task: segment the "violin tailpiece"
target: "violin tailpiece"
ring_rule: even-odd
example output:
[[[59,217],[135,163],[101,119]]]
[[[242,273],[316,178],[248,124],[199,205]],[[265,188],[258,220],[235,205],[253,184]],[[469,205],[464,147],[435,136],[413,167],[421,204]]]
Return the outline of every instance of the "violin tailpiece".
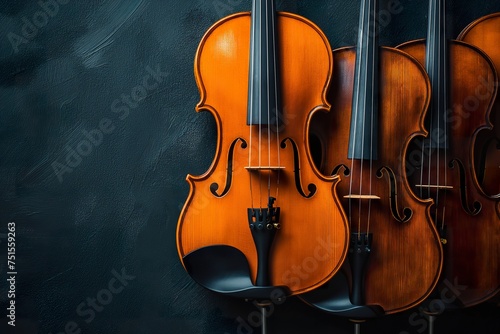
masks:
[[[372,234],[362,233],[355,232],[351,234],[351,239],[348,257],[351,269],[352,279],[352,287],[351,300],[354,305],[365,305],[364,293],[365,270],[371,250]]]
[[[269,257],[273,241],[277,230],[281,228],[279,220],[280,212],[280,208],[273,206],[275,198],[270,197],[268,207],[266,208],[248,208],[248,221],[257,252],[258,263],[257,268],[257,276],[255,285],[260,286],[267,286],[271,285],[271,281],[269,273]]]

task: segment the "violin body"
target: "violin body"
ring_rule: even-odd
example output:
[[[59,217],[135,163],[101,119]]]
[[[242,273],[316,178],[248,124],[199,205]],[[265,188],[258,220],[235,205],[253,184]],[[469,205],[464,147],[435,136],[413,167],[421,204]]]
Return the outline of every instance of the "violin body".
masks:
[[[331,79],[333,64],[330,47],[324,34],[311,22],[294,14],[278,12],[276,16],[278,36],[277,53],[280,68],[279,84],[283,114],[279,132],[270,125],[247,125],[247,112],[249,80],[251,13],[238,13],[225,18],[214,24],[202,39],[195,57],[195,75],[201,98],[195,111],[209,111],[215,119],[217,128],[217,145],[215,158],[207,172],[199,176],[187,175],[190,191],[179,218],[177,232],[177,246],[181,261],[186,255],[203,247],[213,245],[228,245],[239,249],[247,258],[252,279],[256,280],[258,268],[258,256],[248,222],[247,211],[251,208],[265,208],[268,204],[268,191],[280,210],[280,228],[275,237],[269,255],[270,285],[287,285],[292,295],[311,290],[325,282],[338,271],[347,253],[348,235],[347,221],[336,194],[339,178],[322,176],[313,164],[308,145],[310,117],[319,110],[327,110],[331,107],[326,100],[326,91]],[[280,166],[267,169],[251,166]],[[260,145],[262,141],[270,144]]]
[[[492,62],[476,48],[460,41],[450,41],[448,45],[449,54],[448,89],[449,108],[446,112],[446,120],[449,133],[434,134],[432,144],[412,141],[407,156],[407,165],[409,181],[416,194],[422,198],[433,198],[435,203],[432,209],[432,216],[442,238],[445,258],[441,280],[438,291],[450,291],[449,286],[460,286],[464,289],[455,289],[451,304],[446,307],[465,307],[475,305],[486,300],[499,291],[500,285],[500,222],[495,202],[480,190],[475,170],[474,157],[477,135],[483,130],[491,129],[491,125],[487,120],[496,93],[495,84],[497,78]],[[398,47],[425,64],[426,53],[426,41],[418,40],[406,43]],[[449,138],[448,147],[439,144],[445,137]]]
[[[431,201],[418,199],[412,192],[406,180],[404,164],[407,146],[412,138],[424,136],[423,119],[429,103],[430,91],[429,81],[424,69],[419,63],[402,52],[393,48],[381,47],[379,53],[378,134],[378,157],[372,161],[348,158],[348,147],[353,100],[356,48],[343,48],[333,51],[336,67],[329,96],[332,106],[332,113],[317,113],[313,121],[314,134],[321,144],[320,170],[326,175],[339,174],[342,180],[337,188],[344,209],[349,219],[352,238],[356,238],[356,233],[369,233],[372,237],[370,254],[365,268],[363,304],[380,305],[386,315],[406,310],[422,302],[431,292],[438,281],[442,263],[442,249],[430,216]],[[347,260],[343,268],[350,276],[349,264]]]
[[[474,161],[476,166],[476,173],[482,189],[485,193],[491,197],[500,199],[500,99],[497,97],[490,113],[490,118],[493,128],[488,127],[484,129],[479,133],[476,139],[474,153]],[[495,65],[497,72],[500,72],[500,49],[498,46],[500,42],[500,13],[495,13],[483,17],[473,22],[463,30],[457,39],[479,47],[483,51],[489,56]]]

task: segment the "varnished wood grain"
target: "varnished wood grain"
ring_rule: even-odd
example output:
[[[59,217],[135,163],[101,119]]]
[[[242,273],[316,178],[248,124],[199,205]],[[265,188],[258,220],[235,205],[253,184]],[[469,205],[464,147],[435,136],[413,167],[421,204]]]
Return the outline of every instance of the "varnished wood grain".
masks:
[[[387,314],[399,312],[417,305],[425,299],[437,284],[442,264],[442,249],[430,216],[431,201],[418,199],[411,190],[406,180],[404,165],[406,149],[411,138],[424,136],[423,120],[429,103],[430,93],[429,80],[422,66],[402,52],[391,48],[381,48],[380,56],[379,99],[379,160],[348,160],[348,147],[356,53],[354,48],[346,48],[333,51],[336,67],[329,96],[332,106],[331,114],[317,114],[313,122],[315,132],[323,143],[321,167],[322,172],[328,175],[341,163],[351,170],[346,176],[342,167],[339,171],[342,179],[338,187],[339,196],[358,195],[359,199],[342,198],[342,204],[348,216],[352,232],[369,232],[373,234],[373,242],[366,270],[365,285],[365,303],[380,305]],[[384,168],[390,170],[396,175],[396,197],[397,209],[401,215],[404,208],[410,208],[413,216],[406,222],[399,222],[392,213],[390,201],[391,192],[388,174],[380,170]],[[369,195],[381,197],[369,202],[365,197]]]
[[[273,285],[287,285],[293,294],[308,291],[322,284],[335,274],[346,256],[348,235],[347,223],[336,193],[337,177],[323,177],[311,162],[311,157],[308,147],[309,119],[314,112],[331,107],[326,100],[326,91],[331,78],[333,62],[329,45],[325,37],[316,26],[304,19],[291,14],[279,13],[278,18],[279,62],[283,115],[282,126],[277,134],[276,130],[246,125],[249,61],[250,13],[240,13],[224,19],[214,25],[206,34],[200,44],[195,58],[195,74],[201,97],[196,111],[209,111],[216,120],[218,135],[216,156],[207,172],[199,176],[188,175],[187,180],[190,186],[190,193],[178,221],[177,238],[178,251],[181,258],[190,252],[207,245],[223,244],[233,246],[241,250],[248,259],[252,275],[255,279],[257,264],[257,255],[247,221],[247,208],[267,206],[267,185],[271,182],[271,195],[277,198],[275,205],[281,208],[281,229],[277,233],[271,253],[271,279]],[[226,182],[226,172],[230,145],[237,138],[243,139],[248,145],[243,148],[240,141],[235,147],[233,165],[233,181],[228,193],[219,199],[210,192],[210,185],[215,182],[220,185],[219,192]],[[308,184],[314,184],[318,191],[310,198],[306,198],[297,191],[294,179],[294,169],[300,169],[302,187],[308,192]],[[286,140],[286,148],[279,145],[286,137],[297,143],[300,166],[294,166],[292,144]],[[248,170],[249,165],[253,167],[261,165],[285,167],[279,171]]]
[[[445,258],[439,291],[448,291],[451,283],[464,287],[456,297],[463,306],[472,306],[486,300],[495,294],[500,289],[500,224],[495,201],[485,195],[479,188],[474,167],[473,158],[477,133],[484,129],[490,129],[489,115],[496,92],[495,85],[497,78],[493,64],[478,49],[460,41],[449,41],[449,110],[446,117],[449,122],[450,147],[446,150],[438,149],[425,155],[425,159],[431,158],[431,165],[423,168],[426,175],[430,167],[431,183],[435,183],[438,177],[453,188],[440,193],[439,201],[433,208],[433,218],[437,226],[446,225],[444,237],[447,241],[444,246]],[[425,42],[421,40],[407,43],[399,47],[414,56],[423,64],[425,60]],[[412,186],[420,182],[420,172],[413,161],[409,160],[407,165],[415,171],[409,178]],[[461,161],[465,168],[465,179],[461,181],[457,161]],[[464,206],[473,212],[475,202],[480,205],[480,210],[472,215],[461,204],[463,200],[468,204]],[[414,152],[420,151],[420,144],[414,142],[410,149]],[[466,187],[465,199],[460,190],[461,185]],[[432,198],[437,199],[437,192],[431,192]]]
[[[500,199],[500,99],[497,94],[496,101],[491,111],[490,118],[493,125],[493,129],[485,129],[479,133],[476,141],[475,156],[475,165],[479,167],[484,164],[484,171],[476,169],[476,173],[484,173],[480,180],[482,188],[489,196]],[[483,51],[489,56],[495,65],[496,71],[500,73],[500,13],[495,13],[483,17],[473,22],[463,30],[457,39],[479,47]],[[486,154],[486,158],[483,162],[482,154]]]

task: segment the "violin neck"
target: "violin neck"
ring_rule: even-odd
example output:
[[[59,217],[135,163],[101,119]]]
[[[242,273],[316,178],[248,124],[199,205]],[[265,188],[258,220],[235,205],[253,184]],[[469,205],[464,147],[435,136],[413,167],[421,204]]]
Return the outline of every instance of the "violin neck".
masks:
[[[428,128],[431,136],[435,136],[440,140],[430,140],[429,142],[432,148],[448,148],[448,133],[446,117],[448,106],[448,98],[447,85],[449,80],[448,75],[448,53],[446,33],[445,10],[445,0],[430,0],[429,6],[428,27],[426,49],[426,69],[431,83],[432,91],[430,107],[429,106],[430,121]]]
[[[352,105],[351,122],[349,145],[348,158],[353,159],[368,159],[373,160],[377,159],[378,117],[378,69],[379,65],[378,58],[378,38],[379,30],[377,22],[378,8],[377,0],[363,0],[361,3],[358,39],[356,53],[354,88]]]
[[[248,125],[276,124],[278,119],[279,105],[278,66],[276,18],[276,13],[274,1],[264,0],[253,0],[251,18],[250,56],[247,122]]]

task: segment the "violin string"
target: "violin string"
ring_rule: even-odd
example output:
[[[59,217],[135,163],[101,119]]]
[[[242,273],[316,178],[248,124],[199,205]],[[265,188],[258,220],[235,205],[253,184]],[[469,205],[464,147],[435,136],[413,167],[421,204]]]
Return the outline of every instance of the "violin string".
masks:
[[[353,131],[353,138],[352,143],[353,151],[353,155],[351,158],[351,166],[349,186],[348,209],[348,215],[349,215],[348,219],[351,226],[352,226],[352,193],[354,173],[354,148],[356,144],[357,135],[356,131]],[[354,117],[350,118],[354,120],[354,125],[350,128],[355,129],[357,128],[357,119],[359,100],[359,93],[358,95],[360,85],[359,81],[360,75],[360,64],[356,61],[355,73],[356,75],[356,86],[354,89],[354,97],[351,112],[355,112]],[[359,42],[358,47],[359,49]]]
[[[437,82],[443,84],[442,88],[444,89],[439,92],[445,94],[438,94],[438,107],[435,112],[439,112],[437,133],[437,155],[436,172],[437,178],[436,183],[437,185],[435,198],[436,212],[436,222],[439,222],[437,212],[441,206],[443,209],[440,223],[443,230],[445,223],[445,219],[444,215],[445,211],[445,207],[446,189],[444,193],[445,198],[441,198],[441,184],[447,185],[447,149],[446,145],[447,135],[446,122],[444,117],[441,117],[442,113],[446,114],[447,103],[447,91],[446,66],[445,66],[447,58],[446,47],[446,34],[443,14],[444,12],[445,0],[437,2],[439,15],[437,24],[443,29],[442,34],[437,34],[438,44],[444,48],[438,48],[438,59],[440,60],[438,63]],[[444,134],[444,146],[441,147],[442,139],[442,134]],[[444,158],[443,160],[441,149],[442,148],[444,149]],[[441,168],[443,169],[445,175],[440,175]]]
[[[429,138],[427,150],[427,169],[426,167],[427,175],[427,179],[426,183],[427,187],[426,186],[427,192],[427,196],[431,197],[430,196],[431,190],[430,186],[431,184],[431,177],[432,163],[431,165],[432,159],[432,149],[433,135],[433,131],[430,131],[429,136]],[[434,122],[431,116],[430,125],[430,129],[433,129],[433,124]],[[433,105],[433,109],[435,109],[435,105]],[[422,157],[423,160],[426,157]],[[425,184],[422,181],[421,184]]]
[[[270,73],[269,75],[270,68],[270,64],[272,60],[269,59],[269,52],[266,52],[266,82],[268,83],[267,104],[266,108],[267,114],[267,140],[268,148],[267,146],[268,152],[268,166],[271,167],[271,135],[270,108],[271,110],[270,92],[272,87],[269,87],[270,81]],[[267,39],[271,38],[272,45],[274,45],[274,31],[271,26],[272,35],[269,34],[269,20],[266,20],[266,42],[266,46],[269,46],[269,42]],[[268,171],[268,198],[272,197],[271,196],[271,170]],[[269,17],[270,13],[269,14],[268,9],[266,6],[266,17]],[[273,5],[273,1],[271,1],[271,6]],[[273,62],[273,67],[276,64]],[[276,83],[274,81],[274,86]]]
[[[434,123],[434,117],[430,117],[429,132],[428,137],[426,150],[427,150],[427,163],[426,170],[427,174],[425,183],[422,178],[420,185],[427,185],[426,190],[426,196],[431,197],[431,175],[432,163],[431,165],[432,157],[432,146],[434,135],[433,127]],[[435,92],[436,91],[435,87],[435,74],[436,76],[434,65],[433,67],[434,59],[432,59],[431,55],[435,54],[435,43],[433,42],[431,43],[427,43],[426,64],[426,68],[432,81],[432,91]],[[436,105],[435,101],[436,97],[432,96],[431,99],[432,99],[431,103],[430,114],[435,113]],[[432,16],[431,17],[432,11],[429,15],[429,20],[431,20]],[[432,39],[432,35],[428,35],[428,39]],[[426,156],[422,155],[422,160],[424,160]]]
[[[364,160],[365,133],[367,109],[366,102],[365,98],[365,102],[363,105],[362,115],[363,119],[363,127],[361,135],[361,151],[359,173],[359,195],[363,195],[363,170]],[[361,234],[362,212],[363,202],[361,197],[358,201],[358,239],[359,241]],[[363,59],[365,62],[364,67],[366,71],[373,70],[373,66],[371,69],[368,66],[369,56],[368,58],[365,53],[365,57]],[[370,35],[371,31],[368,31],[368,35],[362,37],[368,39]],[[365,14],[366,8],[363,10],[363,14]],[[372,10],[368,6],[368,11]],[[361,30],[366,32],[366,28]],[[363,50],[363,52],[367,52],[369,50]],[[366,98],[366,92],[365,90],[364,94]],[[373,90],[373,86],[369,88]],[[367,83],[365,81],[365,88]],[[365,17],[365,15],[362,16]],[[372,25],[375,26],[375,24]]]
[[[446,63],[448,59],[448,55],[446,41],[446,25],[443,19],[443,36],[444,40],[443,42],[445,46],[443,51],[444,55],[443,56],[444,62],[443,66],[445,66],[444,71],[443,70],[444,76],[443,81],[445,94],[443,98],[445,98],[444,103],[444,111],[446,116],[448,106],[447,99],[448,85],[447,68]],[[447,174],[448,151],[448,147],[445,147],[444,154],[444,186],[448,185]],[[446,216],[445,218],[445,211],[447,192],[445,189],[442,202],[443,202],[442,227],[444,228]],[[448,136],[448,128],[446,124],[446,119],[443,119],[444,135],[445,140],[449,145]],[[446,6],[446,0],[443,0],[442,5],[443,6],[442,11],[444,14]]]
[[[363,119],[363,128],[361,134],[361,152],[359,168],[359,187],[358,194],[362,196],[363,175],[364,153],[365,128],[366,126],[366,113],[367,115],[366,106],[366,99],[363,105],[363,110],[361,110]],[[363,202],[361,198],[358,201],[358,241],[360,238],[361,230],[361,226],[362,210]],[[367,62],[364,68],[368,70]],[[368,62],[366,55],[363,59]],[[363,94],[366,95],[366,90]]]
[[[259,80],[259,108],[258,113],[259,111],[258,118],[259,128],[258,135],[259,133],[258,148],[258,158],[259,190],[259,207],[262,208],[262,175],[261,171],[262,163],[261,165],[262,151],[262,95],[263,89],[262,84],[262,80]],[[258,56],[259,62],[258,66],[259,74],[260,78],[262,74],[262,50],[263,49],[259,48],[259,58]],[[261,21],[263,16],[262,10],[262,6],[259,6],[259,17]],[[263,30],[259,29],[260,39],[259,39],[262,43],[262,31]]]
[[[372,74],[371,90],[372,88],[371,101],[371,119],[370,128],[370,156],[369,179],[369,195],[372,195],[372,189],[373,159],[374,125],[374,112],[376,107],[379,107],[375,105],[375,94],[374,89],[379,86],[375,83],[376,76]],[[368,204],[367,227],[366,232],[367,237],[370,231],[371,213],[371,207],[372,201],[370,197],[368,200]],[[378,49],[377,48],[377,43],[373,43],[373,47],[372,52],[374,56],[372,58],[372,66],[371,68],[372,72],[376,70],[376,62]],[[377,26],[376,21],[373,25],[373,35],[375,39],[377,35]],[[373,9],[374,13],[373,17],[376,17],[376,9],[378,8],[377,4],[377,0],[375,0]]]
[[[348,212],[349,210],[349,222],[352,228],[352,193],[354,174],[355,151],[357,139],[357,122],[359,110],[360,89],[361,85],[360,81],[361,75],[361,62],[358,58],[358,55],[361,55],[362,51],[362,40],[363,38],[362,33],[363,29],[359,29],[358,34],[358,39],[356,52],[355,71],[355,80],[356,86],[353,91],[354,92],[354,96],[351,109],[351,113],[354,112],[354,117],[350,117],[354,120],[354,125],[350,127],[354,130],[352,136],[352,146],[351,169],[349,187]],[[363,19],[365,11],[365,6],[362,6],[360,16]],[[358,240],[360,236],[360,221],[358,217]],[[362,203],[358,200],[360,205]]]
[[[427,198],[431,196],[431,181],[430,177],[431,173],[431,159],[433,136],[433,117],[430,117],[430,120],[428,138],[422,142],[422,156],[421,154],[422,163],[420,183],[421,187],[421,194],[425,192]],[[435,60],[430,56],[436,53],[435,52],[432,30],[433,31],[432,9],[433,7],[433,0],[431,0],[429,4],[429,10],[428,14],[429,26],[426,48],[426,56],[425,60],[426,64],[426,69],[431,80],[431,87],[433,94],[435,91],[435,72],[434,74],[435,69],[433,65]],[[430,114],[434,113],[434,110],[436,105],[434,96],[432,96],[431,104],[429,110]],[[427,159],[425,158],[424,151],[424,147],[427,151]],[[424,183],[424,177],[426,177],[426,181]],[[426,185],[425,190],[424,189],[423,185]],[[424,164],[426,159],[427,165]],[[427,175],[423,174],[427,171]],[[427,142],[427,148],[425,146]]]
[[[426,138],[422,141],[422,153],[420,157],[421,161],[420,180],[420,192],[422,199],[424,193],[426,197],[430,197],[430,171],[431,167],[430,166],[432,135],[432,117],[427,116],[429,119],[429,131]],[[434,73],[432,70],[432,56],[434,47],[432,41],[432,34],[430,34],[432,27],[432,12],[433,0],[429,0],[428,18],[429,24],[427,31],[427,38],[425,56],[425,68],[431,82],[431,102],[430,100],[428,115],[432,114],[434,109]],[[424,177],[427,177],[426,181],[424,183]],[[427,153],[427,159],[425,154],[425,153]],[[425,172],[428,175],[424,175]]]
[[[255,33],[256,35],[255,26],[256,26],[254,17],[251,17],[252,20],[251,27],[250,60],[250,70],[249,68],[250,77],[249,84],[250,88],[249,97],[248,101],[249,105],[248,107],[250,115],[249,130],[249,143],[248,150],[249,148],[248,159],[248,166],[251,167],[252,165],[252,150],[253,146],[252,137],[252,126],[254,106],[253,102],[254,92],[254,82],[252,74],[255,70]],[[249,170],[249,186],[251,202],[251,208],[254,208],[253,194],[252,179],[252,172],[253,171]],[[252,7],[252,13],[256,13],[256,2],[253,2]]]
[[[432,157],[432,146],[434,134],[433,127],[434,122],[434,118],[431,114],[430,121],[429,130],[429,137],[427,151],[428,149],[427,160],[427,183],[426,192],[427,196],[431,197],[431,177],[432,163],[431,165]],[[435,43],[428,43],[428,47],[429,49],[426,55],[426,61],[428,64],[427,69],[430,75],[432,75],[432,91],[435,92],[436,90],[435,85],[436,81],[435,78],[436,74],[435,72],[435,68],[431,68],[432,60],[431,55],[435,54]],[[431,107],[433,108],[429,111],[432,113],[436,113],[436,103],[432,101]],[[436,223],[438,222],[437,217],[438,210],[436,202],[436,207],[434,220]],[[432,99],[435,100],[439,97],[436,96],[431,96]],[[429,20],[433,19],[432,18],[431,13],[429,13]],[[428,35],[428,39],[432,39],[432,35]],[[431,10],[432,6],[428,9]],[[429,31],[430,34],[433,31]],[[424,156],[421,157],[424,159]],[[423,185],[423,182],[420,183]]]
[[[434,112],[438,112],[437,125],[437,152],[436,175],[436,190],[435,201],[436,209],[440,207],[440,185],[441,177],[440,179],[441,150],[441,126],[442,128],[440,113],[444,111],[441,110],[442,104],[442,98],[441,94],[440,94],[443,90],[439,89],[437,96],[437,107]],[[439,84],[442,83],[441,70],[442,70],[441,65],[442,50],[441,47],[437,47],[437,57],[438,61],[437,65],[436,82],[439,88]],[[442,36],[438,32],[437,37],[437,42],[436,40],[438,46],[442,46]],[[442,1],[437,1],[437,5],[438,13],[442,13],[441,5]],[[441,27],[441,15],[438,15],[436,25],[437,23],[437,27]]]
[[[352,148],[351,167],[351,171],[349,191],[349,195],[352,195],[353,182],[354,176],[354,172],[355,150],[357,139],[357,122],[359,110],[359,104],[361,84],[361,61],[359,61],[357,57],[362,54],[362,38],[363,40],[362,32],[361,28],[358,33],[358,38],[355,67],[356,83],[356,87],[354,87],[354,95],[352,110],[355,113],[354,118],[354,125],[350,128],[354,129],[353,133]],[[349,221],[352,226],[352,196],[349,196]],[[364,17],[364,12],[365,8],[363,5],[360,13],[361,17]],[[358,239],[359,237],[360,229],[359,227],[360,221],[358,221]]]
[[[277,42],[275,38],[272,45],[273,49],[274,73],[274,80],[275,84],[274,87],[275,101],[274,99],[275,105],[275,111],[276,133],[276,139],[277,161],[277,165],[278,167],[276,181],[276,192],[275,197],[277,201],[278,198],[279,189],[280,171],[281,166],[280,155],[280,150],[279,146],[280,136],[278,107],[280,104],[278,92],[278,86],[279,82],[277,77],[278,71],[276,62],[277,60],[277,51],[276,53]],[[275,30],[277,25],[276,22],[276,14],[274,6],[274,2],[272,2],[273,10],[272,19],[273,24],[272,26]],[[276,30],[273,31],[273,36],[276,36]]]

